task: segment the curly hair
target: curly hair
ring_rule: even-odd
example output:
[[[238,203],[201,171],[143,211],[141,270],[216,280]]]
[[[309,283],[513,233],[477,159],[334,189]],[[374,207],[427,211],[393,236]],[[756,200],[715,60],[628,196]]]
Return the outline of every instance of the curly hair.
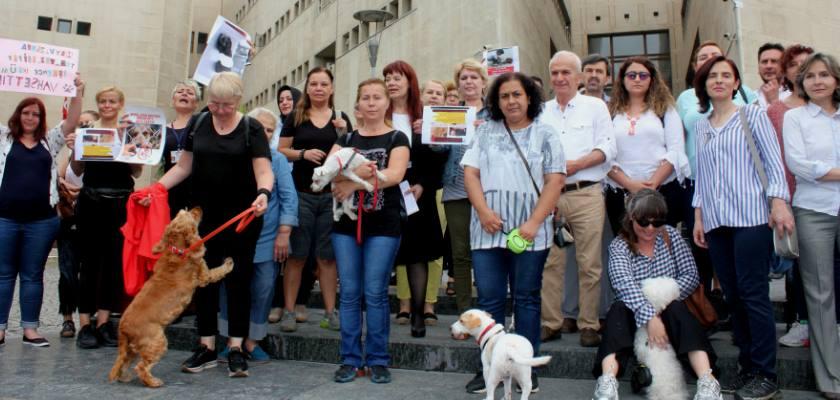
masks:
[[[784,51],[781,61],[782,71],[787,72],[790,64],[795,58],[802,54],[807,54],[809,55],[814,53],[814,49],[810,47],[799,44],[788,46]],[[794,89],[795,83],[788,80],[786,74],[784,74],[783,83],[784,88],[791,91]],[[796,68],[802,67],[800,65]]]
[[[517,72],[509,72],[498,76],[494,79],[488,91],[486,99],[486,106],[490,111],[490,118],[495,121],[502,121],[505,117],[500,107],[499,94],[501,85],[507,82],[516,80],[519,81],[525,91],[526,96],[528,96],[529,102],[526,113],[528,118],[532,121],[538,117],[542,111],[542,91],[531,78],[524,74]]]
[[[628,111],[630,104],[630,96],[624,84],[623,80],[628,69],[632,64],[638,64],[644,67],[650,74],[650,85],[645,96],[645,111],[651,110],[662,119],[669,108],[673,107],[675,103],[673,96],[656,67],[651,61],[643,57],[631,57],[623,63],[615,80],[613,93],[608,107],[610,112],[613,117],[617,114]]]

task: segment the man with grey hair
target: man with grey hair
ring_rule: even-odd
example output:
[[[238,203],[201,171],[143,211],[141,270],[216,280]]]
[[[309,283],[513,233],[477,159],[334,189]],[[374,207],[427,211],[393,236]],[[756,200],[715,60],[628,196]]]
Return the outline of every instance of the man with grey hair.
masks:
[[[602,99],[605,103],[609,103],[610,98],[605,92],[605,87],[610,83],[611,72],[610,63],[607,58],[597,53],[593,53],[586,57],[582,60],[583,80],[583,87],[580,92],[582,94]]]
[[[553,56],[549,64],[551,83],[556,97],[544,104],[544,111],[540,117],[542,122],[549,124],[559,133],[567,159],[567,176],[566,185],[557,205],[555,218],[565,220],[570,226],[575,239],[576,255],[579,279],[579,312],[577,323],[580,333],[580,344],[585,347],[594,347],[600,344],[598,313],[601,290],[602,260],[601,256],[605,209],[601,183],[608,171],[610,162],[616,153],[612,122],[609,112],[605,103],[599,99],[579,94],[577,90],[582,76],[581,60],[575,53],[561,50]],[[562,310],[566,251],[555,246],[550,251],[543,276],[541,340],[549,340],[558,336],[563,321]]]

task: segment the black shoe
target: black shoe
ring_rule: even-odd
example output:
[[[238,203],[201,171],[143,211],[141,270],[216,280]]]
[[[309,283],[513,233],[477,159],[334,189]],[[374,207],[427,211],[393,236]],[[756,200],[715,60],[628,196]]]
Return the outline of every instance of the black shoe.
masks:
[[[245,356],[240,347],[231,347],[229,351],[228,356],[229,377],[246,377],[249,375],[247,361]]]
[[[70,320],[64,320],[62,326],[60,333],[60,337],[65,338],[72,338],[75,336],[76,330],[75,326],[74,321]]]
[[[33,339],[29,339],[24,335],[22,340],[24,344],[26,344],[35,347],[49,347],[49,343],[45,338],[41,337]]]
[[[392,379],[391,374],[386,366],[376,365],[370,367],[370,378],[371,382],[379,384],[385,384],[390,383]]]
[[[217,354],[215,350],[210,350],[207,346],[202,344],[198,348],[194,350],[193,355],[182,364],[181,372],[193,373],[197,373],[209,368],[217,367]]]
[[[76,339],[76,343],[79,348],[86,349],[95,349],[100,347],[99,341],[98,341],[96,333],[90,323],[81,327],[78,334]]]
[[[100,346],[107,347],[118,347],[118,341],[116,333],[112,323],[109,320],[104,323],[96,328],[96,335],[99,342]]]
[[[5,334],[3,338],[0,338],[0,347],[4,346],[5,344]]]
[[[486,393],[486,387],[483,375],[483,371],[479,370],[474,377],[467,383],[466,387],[466,391],[469,393],[475,394]]]
[[[531,392],[529,392],[533,394],[539,392],[539,384],[538,377],[536,371],[532,370],[531,373],[531,381],[532,385]],[[522,393],[522,389],[518,382],[515,385],[515,389],[517,393]]]
[[[756,375],[740,389],[735,392],[735,400],[768,400],[773,399],[780,393],[778,385],[775,381],[760,375]]]
[[[732,394],[744,387],[748,382],[752,380],[754,374],[743,372],[738,374],[733,378],[728,379],[721,382],[721,393],[728,394]]]
[[[353,381],[357,377],[358,373],[358,369],[352,366],[344,364],[334,373],[334,381],[340,383],[345,383]]]

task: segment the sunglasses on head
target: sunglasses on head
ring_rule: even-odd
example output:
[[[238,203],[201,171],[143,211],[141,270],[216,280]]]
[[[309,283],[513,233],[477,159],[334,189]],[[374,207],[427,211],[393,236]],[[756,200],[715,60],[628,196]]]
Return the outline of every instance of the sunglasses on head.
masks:
[[[648,226],[653,225],[653,227],[657,228],[661,227],[667,223],[664,219],[656,219],[650,218],[652,219],[642,220],[635,220],[638,225],[643,228],[647,228]]]
[[[648,80],[651,76],[651,74],[647,72],[627,72],[624,76],[630,80],[635,80],[639,77],[639,80],[644,81]]]

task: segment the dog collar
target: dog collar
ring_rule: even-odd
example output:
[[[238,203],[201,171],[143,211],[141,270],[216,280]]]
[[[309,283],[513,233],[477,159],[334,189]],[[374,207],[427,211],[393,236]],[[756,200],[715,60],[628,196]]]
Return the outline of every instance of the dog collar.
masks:
[[[477,344],[479,344],[481,350],[483,351],[485,347],[492,337],[503,331],[504,327],[494,322],[483,329],[477,340]]]
[[[170,246],[170,250],[173,252],[171,253],[184,257],[187,251],[187,249],[177,248],[179,247],[174,246]]]
[[[351,157],[347,160],[346,165],[343,165],[342,161],[341,161],[340,157],[336,157],[339,166],[339,170],[345,170],[350,166],[351,162],[358,152],[354,151],[351,155]]]

